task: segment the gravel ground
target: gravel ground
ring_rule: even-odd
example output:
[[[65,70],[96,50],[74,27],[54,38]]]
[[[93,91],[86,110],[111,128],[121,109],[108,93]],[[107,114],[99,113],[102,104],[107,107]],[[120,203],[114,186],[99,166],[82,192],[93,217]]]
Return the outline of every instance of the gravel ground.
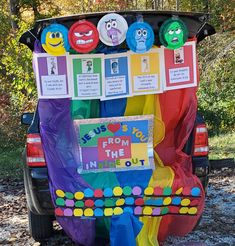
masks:
[[[202,219],[196,231],[195,231],[184,237],[171,237],[164,244],[164,246],[168,246],[172,245],[179,246],[187,245],[196,246],[208,246],[212,245],[223,246],[228,245],[235,246],[235,216],[235,169],[225,168],[218,171],[212,171],[207,196],[206,204]],[[27,212],[25,195],[22,181],[9,179],[0,179],[0,185],[0,245],[38,246],[43,245],[55,246],[62,245],[74,245],[70,239],[64,234],[59,225],[55,222],[55,235],[51,238],[43,243],[35,242],[30,236],[28,231]]]

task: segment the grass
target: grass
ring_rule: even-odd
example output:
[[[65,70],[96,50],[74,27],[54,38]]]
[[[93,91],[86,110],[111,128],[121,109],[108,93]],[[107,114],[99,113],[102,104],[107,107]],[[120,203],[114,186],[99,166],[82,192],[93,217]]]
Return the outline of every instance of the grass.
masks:
[[[235,132],[230,132],[232,133],[223,134],[209,138],[209,144],[210,148],[209,159],[220,159],[231,158],[235,158]]]
[[[22,178],[23,174],[23,167],[22,158],[23,146],[18,144],[17,143],[14,147],[13,143],[11,146],[1,146],[0,149],[0,178]],[[222,134],[218,136],[214,136],[209,139],[210,150],[209,159],[214,159],[235,158],[235,132],[230,132],[232,133]]]
[[[23,168],[22,157],[23,147],[19,146],[15,146],[13,145],[9,147],[7,147],[5,146],[0,148],[0,178],[22,178],[23,176]]]

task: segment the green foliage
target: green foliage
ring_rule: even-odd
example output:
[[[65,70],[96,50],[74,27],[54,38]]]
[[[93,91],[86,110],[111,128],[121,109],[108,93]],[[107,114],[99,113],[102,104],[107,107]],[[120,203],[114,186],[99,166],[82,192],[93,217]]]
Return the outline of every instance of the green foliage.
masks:
[[[13,145],[11,146],[6,147],[2,147],[0,143],[0,178],[5,178],[10,177],[15,178],[17,177],[22,178],[23,174],[23,164],[21,158],[23,150],[23,148],[18,146]]]
[[[13,32],[7,36],[5,40],[7,44],[4,48],[4,51],[1,55],[1,61],[0,68],[1,72],[0,77],[0,97],[1,101],[0,110],[1,115],[0,128],[0,136],[2,142],[9,143],[13,141],[22,141],[24,135],[22,127],[20,127],[20,116],[23,111],[33,110],[35,106],[36,98],[36,90],[34,76],[32,69],[32,54],[29,49],[24,46],[19,44],[18,40],[23,31],[27,28],[26,24],[22,22],[20,26],[19,32],[15,36]]]
[[[234,153],[235,145],[235,132],[229,132],[231,133],[223,134],[222,134],[218,136],[214,136],[210,138],[209,139],[209,144],[210,148],[209,157],[211,159],[216,159],[231,158],[235,158],[235,151]]]
[[[199,49],[199,58],[201,66],[201,81],[198,95],[199,105],[199,109],[208,124],[212,134],[214,133],[218,134],[220,132],[235,129],[235,99],[234,95],[235,89],[235,49],[234,33],[225,33],[223,34],[217,34],[206,40],[201,43]]]

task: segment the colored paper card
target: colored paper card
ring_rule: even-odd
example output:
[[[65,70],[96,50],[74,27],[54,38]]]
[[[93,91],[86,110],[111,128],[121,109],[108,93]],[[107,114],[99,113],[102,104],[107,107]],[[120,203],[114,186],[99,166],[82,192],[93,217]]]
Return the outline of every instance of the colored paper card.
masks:
[[[73,99],[78,99],[82,100],[91,99],[98,99],[102,97],[103,92],[102,88],[103,74],[104,69],[103,56],[102,54],[95,54],[91,55],[69,55],[70,75],[70,79],[72,82],[72,95]]]
[[[163,92],[162,87],[162,74],[164,75],[163,70],[164,72],[164,66],[165,65],[160,62],[163,55],[163,49],[161,48],[152,48],[154,49],[150,49],[150,51],[143,54],[138,54],[131,52],[129,52],[130,58],[130,65],[131,69],[130,70],[131,78],[132,92],[135,95],[152,94],[162,93]]]
[[[197,78],[198,73],[198,69],[196,55],[196,51],[195,40],[190,42],[186,42],[184,46],[178,49],[174,50],[164,48],[165,75],[165,79],[164,90],[171,90],[184,88],[193,87],[197,86],[198,76]]]
[[[37,86],[38,96],[40,98],[50,99],[61,98],[67,98],[71,97],[70,89],[68,83],[67,60],[66,56],[52,56],[45,53],[34,53],[35,66],[35,70]]]
[[[152,136],[153,126],[153,115],[145,115],[143,116],[135,116],[106,118],[79,120],[75,120],[74,123],[77,135],[80,154],[80,159],[81,167],[77,170],[81,173],[88,172],[113,171],[124,171],[133,170],[154,169],[153,152],[153,140]]]
[[[130,87],[129,80],[130,76],[129,75],[129,58],[127,54],[128,53],[118,53],[120,54],[105,55],[104,65],[105,67],[105,82],[103,83],[104,97],[100,100],[107,100],[117,98],[127,97],[130,96]]]

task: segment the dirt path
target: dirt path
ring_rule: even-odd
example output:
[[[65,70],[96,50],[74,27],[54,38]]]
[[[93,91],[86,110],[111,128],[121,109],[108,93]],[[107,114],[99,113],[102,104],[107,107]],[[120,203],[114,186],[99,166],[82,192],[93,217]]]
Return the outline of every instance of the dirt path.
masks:
[[[225,169],[218,171],[212,171],[206,203],[206,207],[200,224],[197,230],[182,238],[169,238],[163,246],[178,245],[199,245],[198,242],[204,243],[202,245],[228,245],[235,246],[235,231],[234,227],[235,221],[234,217],[235,213],[235,169]],[[47,245],[53,246],[74,245],[71,240],[67,237],[55,222],[55,236],[41,244],[32,239],[29,234],[28,229],[26,201],[24,191],[23,182],[18,180],[0,179],[0,185],[0,245],[32,246]]]

